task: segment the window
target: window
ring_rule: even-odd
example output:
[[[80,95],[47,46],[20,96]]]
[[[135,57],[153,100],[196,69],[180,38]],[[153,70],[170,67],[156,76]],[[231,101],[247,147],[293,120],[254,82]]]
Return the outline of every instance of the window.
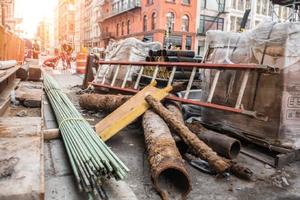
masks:
[[[147,4],[153,4],[153,0],[147,0]]]
[[[236,19],[236,31],[239,31],[240,30],[242,18],[238,17]]]
[[[263,2],[262,7],[262,14],[265,15],[267,14],[268,4],[269,1],[267,0],[263,0],[262,4]]]
[[[151,28],[153,31],[156,27],[157,19],[157,15],[154,11],[154,13],[152,13],[151,20]]]
[[[235,23],[236,17],[232,16],[230,18],[230,31],[235,31]]]
[[[185,14],[182,18],[182,31],[188,32],[189,30],[189,17],[186,15]]]
[[[166,14],[167,22],[166,26],[168,30],[169,28],[171,32],[172,31],[174,30],[175,17],[174,13],[170,12]]]
[[[205,41],[200,41],[199,39],[198,44],[198,49],[197,54],[201,56],[203,56],[204,55]]]
[[[201,5],[201,9],[206,9],[206,0],[202,0],[200,1]]]
[[[217,0],[212,1],[206,0],[202,0],[200,1],[201,5],[200,4],[201,8],[202,9],[214,10],[220,12],[224,12],[225,8],[225,0],[219,0],[215,1]]]
[[[246,9],[251,9],[251,0],[246,0]]]
[[[244,11],[244,2],[245,4],[244,0],[238,0],[238,10],[240,10]]]
[[[186,44],[185,49],[187,50],[191,50],[192,42],[192,37],[190,36],[186,36]]]
[[[116,27],[116,35],[119,36],[119,24],[117,24]],[[107,30],[107,32],[108,32],[108,31]]]
[[[190,0],[182,0],[182,4],[189,5],[190,5]]]
[[[256,10],[257,8],[256,13],[259,14],[261,13],[261,0],[257,0],[257,6]]]
[[[268,16],[272,16],[273,12],[273,4],[271,3],[269,3]]]
[[[130,34],[131,27],[131,23],[129,19],[127,22],[127,34]]]
[[[147,30],[147,17],[148,16],[144,15],[143,20],[143,31],[146,32]]]
[[[236,9],[236,6],[237,0],[232,0],[231,3],[231,7],[234,9]]]
[[[122,22],[122,26],[121,29],[122,27],[121,31],[121,35],[124,35],[125,31],[125,24],[126,23]]]
[[[200,26],[197,33],[204,34],[209,30],[223,30],[224,23],[224,19],[222,18],[214,17],[203,15],[201,15],[200,18]]]

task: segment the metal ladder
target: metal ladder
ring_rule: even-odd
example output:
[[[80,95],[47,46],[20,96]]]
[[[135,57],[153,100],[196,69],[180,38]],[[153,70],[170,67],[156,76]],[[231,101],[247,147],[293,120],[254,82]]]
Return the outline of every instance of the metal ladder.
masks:
[[[193,69],[192,71],[187,84],[184,97],[182,98],[172,96],[168,96],[167,98],[184,103],[187,103],[216,109],[226,111],[238,113],[254,117],[263,120],[267,120],[266,116],[262,116],[254,111],[245,110],[242,105],[242,101],[245,91],[249,77],[250,72],[258,70],[268,73],[278,73],[278,69],[270,67],[265,65],[247,64],[221,64],[199,63],[177,63],[155,62],[125,62],[113,61],[109,62],[101,61],[99,63],[99,68],[95,78],[92,84],[95,87],[102,87],[126,92],[135,93],[140,89],[139,87],[141,79],[143,75],[144,68],[148,66],[153,66],[154,70],[152,75],[151,80],[152,81],[156,80],[160,67],[171,67],[172,69],[166,86],[172,86],[172,85],[177,67]],[[221,72],[224,70],[243,70],[242,80],[236,102],[234,107],[226,106],[221,105],[212,103],[212,102]],[[196,73],[198,69],[215,69],[216,72],[214,77],[209,91],[207,100],[205,102],[201,101],[196,101],[188,99],[195,77]],[[130,87],[126,87],[129,77],[129,76],[132,71],[133,66],[137,66],[141,68],[137,71],[137,77],[134,85]],[[116,86],[116,80],[118,76],[121,66],[127,66],[126,72],[122,81],[121,86]],[[106,82],[108,78],[109,70],[115,70],[111,82],[107,84]],[[101,66],[107,65],[103,77],[100,77],[101,73]]]

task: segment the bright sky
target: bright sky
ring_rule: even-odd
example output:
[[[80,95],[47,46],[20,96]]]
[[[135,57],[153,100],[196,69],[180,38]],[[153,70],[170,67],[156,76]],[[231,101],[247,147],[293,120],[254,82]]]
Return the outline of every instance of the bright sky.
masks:
[[[54,17],[54,10],[57,3],[57,0],[15,0],[16,12],[16,17],[20,17],[24,19],[21,25],[22,30],[25,32],[26,37],[30,38],[34,37],[36,32],[38,23],[45,17],[47,19],[51,21]]]

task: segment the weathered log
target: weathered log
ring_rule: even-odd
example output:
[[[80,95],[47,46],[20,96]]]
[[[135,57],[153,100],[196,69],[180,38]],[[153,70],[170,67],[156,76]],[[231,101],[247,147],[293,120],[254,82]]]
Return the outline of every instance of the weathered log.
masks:
[[[42,71],[41,73],[41,67],[38,65],[31,65],[30,67],[29,65],[28,74],[28,80],[33,81],[40,81]]]
[[[27,80],[28,76],[28,73],[29,65],[25,64],[27,65],[23,65],[17,70],[16,75],[16,77],[21,79],[23,81]]]
[[[196,154],[196,155],[205,160],[219,173],[225,172],[225,171],[229,169],[230,165],[230,163],[217,155],[210,147],[203,142],[193,133],[184,125],[184,123],[176,118],[173,113],[163,106],[160,102],[155,99],[150,95],[148,95],[145,99],[150,106],[152,107],[154,111],[162,117],[167,123],[182,139]]]
[[[118,108],[119,107],[128,100],[131,96],[123,95],[111,95],[93,94],[84,94],[80,96],[79,103],[82,108],[89,110],[102,110],[107,112],[111,112]]]
[[[145,112],[143,119],[143,126],[144,130],[145,138],[148,154],[148,158],[151,170],[151,175],[153,183],[156,189],[159,193],[163,199],[170,199],[171,196],[173,200],[174,199],[178,199],[178,195],[182,197],[182,199],[186,199],[187,196],[191,189],[191,185],[189,176],[185,167],[184,162],[177,148],[174,140],[166,123],[157,114],[150,110]]]

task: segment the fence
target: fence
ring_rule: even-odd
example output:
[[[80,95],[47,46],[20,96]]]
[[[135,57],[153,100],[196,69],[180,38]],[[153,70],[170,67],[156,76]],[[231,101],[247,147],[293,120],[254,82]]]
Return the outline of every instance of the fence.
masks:
[[[24,53],[25,45],[24,40],[23,40],[14,34],[8,31],[6,31],[4,27],[0,25],[0,60],[15,60],[19,62],[23,62],[24,58]]]

